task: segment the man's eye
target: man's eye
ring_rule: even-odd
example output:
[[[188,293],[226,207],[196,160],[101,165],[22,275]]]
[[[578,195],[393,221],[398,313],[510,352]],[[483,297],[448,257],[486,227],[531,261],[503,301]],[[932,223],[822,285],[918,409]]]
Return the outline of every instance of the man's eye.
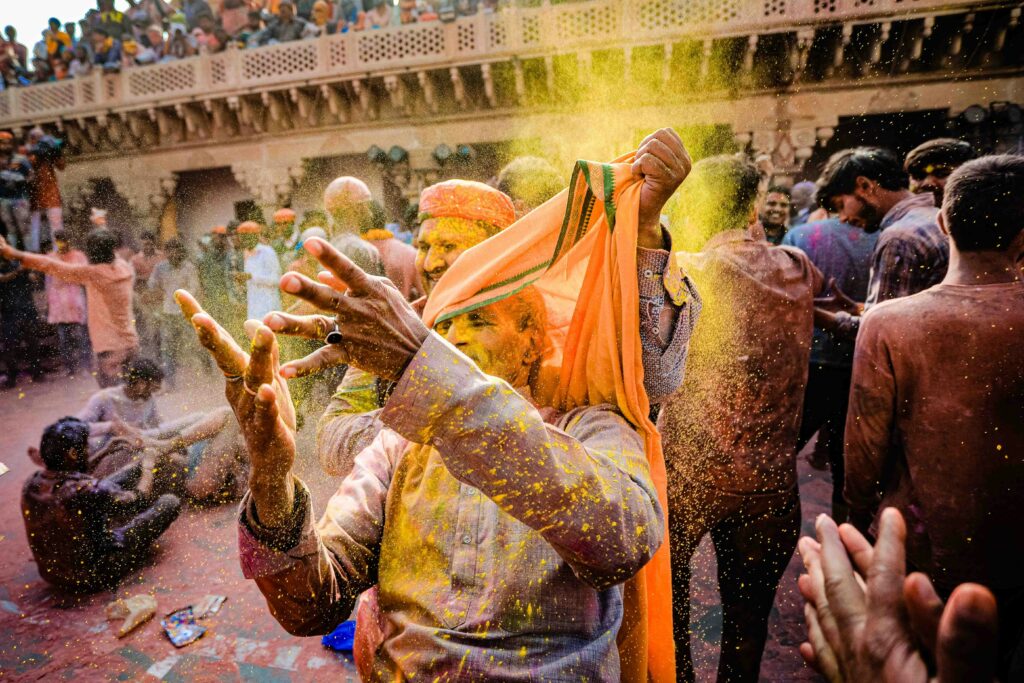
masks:
[[[445,336],[448,332],[451,326],[451,320],[447,320],[437,324],[435,328],[438,334]]]

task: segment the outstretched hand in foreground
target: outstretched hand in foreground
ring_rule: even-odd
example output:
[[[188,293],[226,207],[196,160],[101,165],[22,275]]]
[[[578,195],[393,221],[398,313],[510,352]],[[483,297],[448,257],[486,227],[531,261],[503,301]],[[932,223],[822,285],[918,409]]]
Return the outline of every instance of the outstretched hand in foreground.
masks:
[[[267,327],[274,332],[321,341],[337,326],[341,342],[323,346],[304,358],[288,362],[282,368],[282,377],[291,378],[313,374],[340,365],[349,364],[388,380],[397,380],[430,333],[417,312],[388,279],[369,275],[325,240],[313,237],[303,245],[324,267],[316,282],[298,273],[286,273],[281,280],[281,289],[309,303],[326,314],[299,316],[274,311],[263,318]]]
[[[244,352],[222,326],[203,310],[193,296],[183,289],[174,293],[177,303],[196,331],[199,341],[209,352],[226,378],[225,394],[233,410],[244,438],[251,465],[249,486],[260,523],[269,528],[281,526],[290,518],[294,501],[294,482],[290,473],[295,456],[295,413],[287,385],[278,375],[279,351],[274,333],[259,321],[246,321],[246,331],[252,339],[251,354]]]
[[[817,540],[803,536],[798,545],[807,573],[799,577],[799,589],[806,601],[805,610],[809,640],[799,647],[806,662],[832,682],[906,683],[992,681],[995,675],[998,626],[995,600],[991,592],[976,583],[959,585],[944,606],[927,576],[918,572],[906,577],[905,556],[906,527],[898,510],[889,507],[882,514],[877,541],[873,547],[851,524],[838,526],[824,514],[815,521]]]

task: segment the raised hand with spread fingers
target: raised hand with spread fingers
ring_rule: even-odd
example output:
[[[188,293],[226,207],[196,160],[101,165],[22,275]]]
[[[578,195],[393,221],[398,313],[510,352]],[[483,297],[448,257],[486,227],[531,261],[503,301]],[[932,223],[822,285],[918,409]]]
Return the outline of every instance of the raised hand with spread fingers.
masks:
[[[279,376],[279,353],[276,337],[270,329],[258,321],[247,321],[246,330],[252,339],[251,353],[244,352],[220,324],[202,309],[194,297],[185,290],[178,290],[174,295],[183,313],[195,328],[199,341],[209,352],[226,378],[225,394],[239,424],[250,460],[250,477],[249,486],[261,524],[269,528],[281,525],[291,514],[294,501],[294,484],[291,471],[295,456],[295,413],[287,385]]]
[[[823,514],[816,521],[817,540],[804,536],[798,545],[807,573],[799,577],[799,589],[804,598],[808,640],[799,647],[806,662],[833,683],[926,683],[931,680],[946,683],[993,681],[995,673],[998,624],[995,600],[989,590],[976,584],[959,585],[944,606],[926,575],[917,573],[906,576],[905,561],[906,526],[898,510],[889,507],[881,517],[877,541],[873,546],[850,524],[837,525]]]

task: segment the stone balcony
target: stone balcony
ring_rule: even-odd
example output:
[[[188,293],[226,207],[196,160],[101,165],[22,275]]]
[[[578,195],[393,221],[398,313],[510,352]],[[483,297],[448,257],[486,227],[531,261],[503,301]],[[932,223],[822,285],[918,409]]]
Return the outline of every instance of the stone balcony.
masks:
[[[449,104],[493,108],[530,102],[528,63],[540,59],[545,87],[556,89],[554,57],[575,54],[580,69],[588,68],[595,53],[622,50],[627,76],[633,51],[658,46],[665,79],[671,77],[674,51],[688,52],[696,46],[698,68],[705,76],[715,55],[731,59],[739,75],[756,72],[759,61],[775,59],[789,75],[778,74],[776,86],[799,77],[810,59],[826,62],[826,72],[842,66],[852,52],[866,52],[868,66],[885,62],[888,73],[911,71],[933,43],[942,43],[946,66],[955,67],[966,41],[990,54],[1004,51],[1008,33],[1018,29],[1022,3],[980,2],[976,0],[585,0],[572,3],[506,10],[445,23],[436,22],[339,35],[248,50],[237,50],[126,70],[113,76],[96,72],[84,78],[0,92],[0,127],[20,128],[47,123],[78,128],[71,141],[85,153],[127,141],[143,147],[237,131],[239,126],[259,132],[278,126],[317,125],[412,114],[420,108],[437,115]],[[126,141],[117,136],[105,141],[88,130],[90,121],[108,129],[112,118],[125,125]],[[1021,64],[1018,58],[996,60]]]
[[[1024,40],[1021,0],[585,0],[541,5],[443,22],[424,23],[226,52],[0,92],[0,128],[52,127],[67,139],[75,161],[61,181],[71,193],[98,177],[112,177],[133,206],[144,212],[162,208],[180,172],[228,165],[241,187],[267,204],[288,196],[301,181],[307,159],[363,154],[373,144],[408,149],[413,165],[430,165],[430,151],[440,143],[483,144],[526,138],[577,145],[584,130],[621,141],[637,130],[664,125],[718,125],[728,127],[740,145],[772,154],[778,167],[794,170],[829,139],[841,116],[868,113],[944,109],[954,116],[971,105],[1023,100]]]

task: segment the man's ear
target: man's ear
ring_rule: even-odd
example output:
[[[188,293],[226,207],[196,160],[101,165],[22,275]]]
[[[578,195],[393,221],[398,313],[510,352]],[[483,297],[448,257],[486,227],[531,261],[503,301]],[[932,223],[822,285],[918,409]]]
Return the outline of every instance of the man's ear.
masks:
[[[753,225],[758,219],[758,209],[760,202],[760,200],[754,202],[751,206],[747,216],[747,225]]]
[[[872,195],[877,187],[877,182],[864,176],[858,176],[855,180],[854,193],[858,192],[862,195]]]
[[[940,209],[937,215],[937,223],[941,230],[944,235],[950,238],[950,233],[947,225],[944,211]]]
[[[534,329],[533,333],[528,335],[526,348],[524,349],[523,360],[524,365],[530,367],[537,363],[540,359],[542,350],[542,343],[543,335]]]

